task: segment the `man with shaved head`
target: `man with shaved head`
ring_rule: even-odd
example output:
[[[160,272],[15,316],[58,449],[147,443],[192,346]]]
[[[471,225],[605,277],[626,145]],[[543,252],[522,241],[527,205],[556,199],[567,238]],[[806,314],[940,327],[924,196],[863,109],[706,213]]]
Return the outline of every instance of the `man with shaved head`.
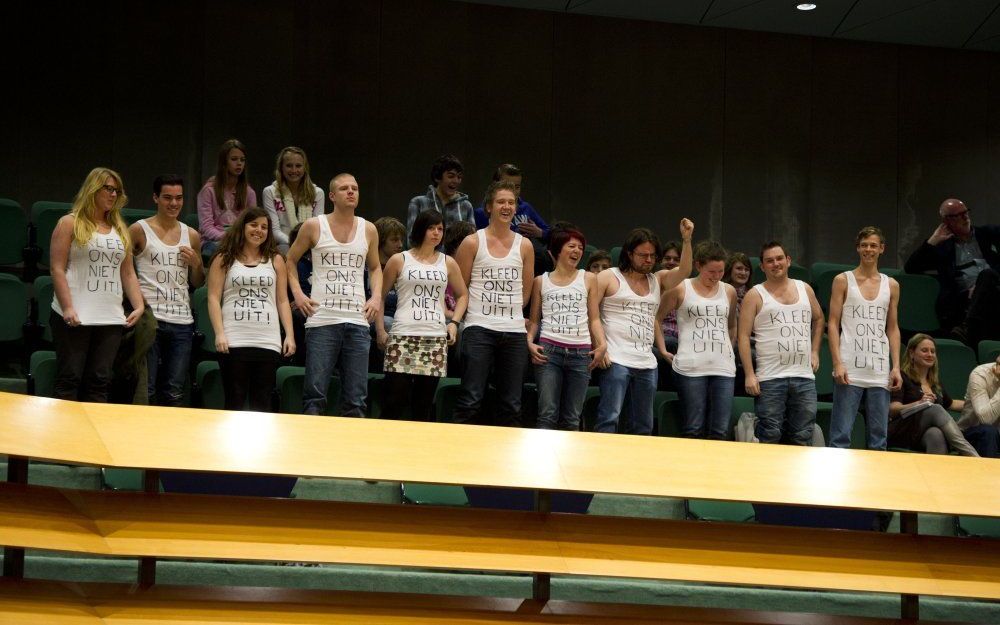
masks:
[[[960,199],[948,198],[939,207],[940,223],[928,239],[912,253],[905,265],[906,273],[921,273],[935,271],[941,287],[937,303],[937,313],[942,327],[974,348],[981,339],[1000,339],[1000,315],[995,315],[1000,299],[1000,226],[984,225],[973,227],[970,210]]]

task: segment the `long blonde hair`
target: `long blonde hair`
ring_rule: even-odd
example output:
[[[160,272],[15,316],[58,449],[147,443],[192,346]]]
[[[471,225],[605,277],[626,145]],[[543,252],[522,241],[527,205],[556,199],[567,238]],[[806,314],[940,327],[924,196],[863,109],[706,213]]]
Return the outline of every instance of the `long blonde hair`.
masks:
[[[293,200],[297,206],[307,206],[312,207],[315,202],[315,186],[311,179],[310,174],[309,162],[305,152],[300,148],[293,146],[289,146],[282,149],[277,156],[274,175],[279,198],[283,193],[283,189],[288,188],[282,173],[282,162],[286,154],[295,154],[303,158],[303,176],[297,190],[293,195]]]
[[[904,353],[902,357],[901,372],[916,382],[920,381],[917,375],[912,359],[912,355],[922,341],[929,340],[935,345],[936,352],[936,343],[932,337],[923,333],[917,333],[908,342]],[[927,379],[929,384],[935,393],[941,393],[941,386],[939,380],[939,372],[938,359],[935,357],[935,363],[927,370]]]
[[[122,240],[126,250],[130,248],[130,239],[127,225],[122,216],[121,211],[128,201],[120,174],[106,167],[97,167],[92,169],[84,181],[74,200],[71,210],[71,214],[74,218],[73,233],[74,242],[78,245],[85,246],[97,228],[95,216],[96,208],[95,197],[106,183],[109,177],[115,181],[119,190],[112,208],[106,219]]]

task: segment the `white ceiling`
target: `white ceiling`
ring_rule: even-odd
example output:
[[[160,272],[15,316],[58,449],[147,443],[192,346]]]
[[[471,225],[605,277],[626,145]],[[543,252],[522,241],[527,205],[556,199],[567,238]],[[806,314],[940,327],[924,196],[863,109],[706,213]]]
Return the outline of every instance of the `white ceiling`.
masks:
[[[832,38],[993,51],[1000,51],[1000,0],[811,0],[818,7],[810,12],[795,9],[802,0],[465,0],[470,2],[574,14],[581,14],[785,33]]]

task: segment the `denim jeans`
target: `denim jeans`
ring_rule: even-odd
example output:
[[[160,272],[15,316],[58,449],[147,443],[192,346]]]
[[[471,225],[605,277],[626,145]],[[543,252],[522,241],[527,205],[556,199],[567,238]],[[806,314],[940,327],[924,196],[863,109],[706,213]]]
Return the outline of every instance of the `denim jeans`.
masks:
[[[849,448],[851,444],[851,434],[858,411],[863,399],[867,436],[867,449],[885,450],[887,445],[887,434],[890,393],[886,388],[864,388],[850,385],[834,384],[829,447]]]
[[[538,405],[537,428],[542,429],[579,430],[580,420],[590,378],[588,348],[566,348],[547,343],[542,343],[543,351],[548,360],[544,365],[535,365],[535,379],[538,391]]]
[[[628,393],[627,426],[624,433],[643,435],[651,435],[653,420],[653,406],[657,383],[658,368],[646,369],[633,368],[614,363],[601,374],[599,383],[601,392],[598,408],[595,432],[613,433],[617,431],[619,419]]]
[[[453,416],[454,423],[473,423],[478,421],[491,370],[494,372],[494,383],[497,393],[497,407],[494,425],[521,427],[521,400],[524,374],[529,358],[525,333],[492,331],[477,325],[463,329],[461,349],[464,370],[461,389],[456,400]]]
[[[726,376],[688,376],[675,372],[675,379],[683,416],[681,435],[690,438],[708,438],[714,440],[728,440],[731,417],[732,400],[735,386],[735,378]]]
[[[184,386],[189,369],[193,338],[194,324],[179,324],[157,321],[156,339],[147,354],[148,386],[149,404],[176,407],[182,405]]]
[[[755,411],[757,418],[755,435],[761,443],[774,443],[785,442],[795,445],[808,446],[812,444],[813,430],[815,425],[817,405],[815,380],[801,377],[771,379],[759,382],[760,395],[755,398]]]
[[[327,406],[327,390],[334,368],[338,370],[341,381],[341,394],[338,416],[365,417],[368,376],[368,365],[370,342],[369,327],[350,323],[338,323],[305,329],[307,349],[303,395],[303,414],[320,415],[325,414]]]

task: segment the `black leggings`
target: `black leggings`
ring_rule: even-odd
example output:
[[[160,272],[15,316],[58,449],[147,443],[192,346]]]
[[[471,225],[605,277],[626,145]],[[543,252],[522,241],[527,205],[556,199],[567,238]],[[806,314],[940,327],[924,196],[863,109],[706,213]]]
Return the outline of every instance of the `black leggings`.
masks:
[[[406,407],[411,406],[410,419],[418,421],[434,421],[433,402],[440,377],[434,376],[394,373],[385,373],[384,390],[381,415],[383,419],[402,419]]]
[[[124,329],[124,325],[68,326],[61,316],[52,311],[49,322],[52,329],[54,345],[57,357],[57,369],[54,392],[56,398],[101,403],[107,402],[113,371],[112,367],[120,345]]]
[[[219,354],[220,369],[225,397],[224,406],[226,410],[243,410],[246,405],[250,411],[267,412],[272,411],[272,398],[275,385],[275,376],[280,358],[278,353],[269,349],[246,347],[230,348],[229,354]]]

